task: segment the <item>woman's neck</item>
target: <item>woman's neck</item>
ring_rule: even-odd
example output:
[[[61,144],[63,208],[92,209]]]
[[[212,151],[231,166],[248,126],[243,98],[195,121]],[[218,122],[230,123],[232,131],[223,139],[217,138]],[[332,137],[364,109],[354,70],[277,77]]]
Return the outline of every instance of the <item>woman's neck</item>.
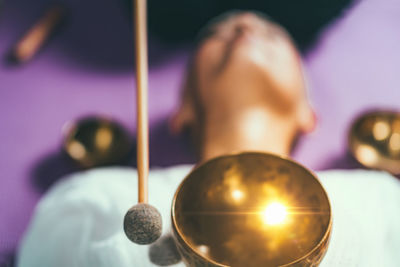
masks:
[[[296,128],[293,122],[264,108],[253,107],[248,109],[232,113],[228,116],[221,113],[217,114],[210,114],[205,118],[204,125],[204,130],[202,136],[201,156],[200,160],[205,161],[218,156],[248,151],[268,152],[286,156],[289,155],[292,143],[296,134]]]

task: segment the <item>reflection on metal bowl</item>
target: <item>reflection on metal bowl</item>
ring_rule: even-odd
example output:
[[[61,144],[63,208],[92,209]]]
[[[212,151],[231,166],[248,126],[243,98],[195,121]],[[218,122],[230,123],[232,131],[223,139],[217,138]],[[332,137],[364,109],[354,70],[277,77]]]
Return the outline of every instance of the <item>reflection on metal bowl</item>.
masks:
[[[327,248],[332,224],[330,204],[326,193],[319,181],[312,173],[294,161],[270,154],[260,153],[244,153],[215,158],[195,168],[180,185],[175,195],[172,208],[172,225],[179,249],[187,266],[314,266],[320,262]]]
[[[132,143],[127,133],[122,126],[113,121],[105,118],[95,117],[91,117],[80,120],[76,123],[72,123],[66,128],[68,128],[64,142],[64,148],[66,152],[71,158],[82,166],[86,168],[105,165],[117,164],[127,156],[131,148]]]
[[[358,118],[353,124],[349,134],[349,144],[350,150],[354,157],[363,165],[370,168],[385,170],[394,174],[400,174],[400,113],[388,111],[378,111],[365,114]]]

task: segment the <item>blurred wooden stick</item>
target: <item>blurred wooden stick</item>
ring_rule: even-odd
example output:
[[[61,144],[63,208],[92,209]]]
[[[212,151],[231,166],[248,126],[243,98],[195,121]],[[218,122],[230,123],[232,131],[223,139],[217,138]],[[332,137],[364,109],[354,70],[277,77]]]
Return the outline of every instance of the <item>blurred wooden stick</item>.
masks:
[[[13,47],[11,50],[10,59],[18,63],[22,63],[27,61],[31,59],[40,49],[48,39],[53,32],[56,27],[61,21],[65,14],[65,9],[61,6],[57,5],[49,9],[23,36]]]
[[[147,20],[147,15],[146,0],[134,0],[134,25],[135,33],[136,55],[136,68],[137,106],[137,158],[138,180],[138,203],[148,203],[148,184],[149,162],[149,144],[148,137],[149,133],[148,128],[148,79],[147,34],[147,28],[146,24]]]

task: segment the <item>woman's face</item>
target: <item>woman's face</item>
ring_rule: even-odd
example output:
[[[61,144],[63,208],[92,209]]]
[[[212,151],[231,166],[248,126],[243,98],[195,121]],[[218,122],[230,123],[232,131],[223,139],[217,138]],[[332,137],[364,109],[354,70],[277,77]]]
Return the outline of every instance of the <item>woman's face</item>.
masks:
[[[229,84],[241,84],[249,88],[253,85],[263,85],[267,95],[274,96],[274,101],[279,100],[286,102],[293,103],[304,97],[304,84],[299,55],[287,33],[280,27],[257,14],[245,12],[226,15],[218,22],[214,23],[206,29],[200,42],[194,60],[194,69],[200,98],[204,101],[215,99],[215,92],[209,92],[215,88],[223,88],[225,84],[229,89]],[[231,92],[241,97],[245,97],[242,92]],[[221,94],[230,93],[225,91]],[[245,94],[252,94],[251,91]]]

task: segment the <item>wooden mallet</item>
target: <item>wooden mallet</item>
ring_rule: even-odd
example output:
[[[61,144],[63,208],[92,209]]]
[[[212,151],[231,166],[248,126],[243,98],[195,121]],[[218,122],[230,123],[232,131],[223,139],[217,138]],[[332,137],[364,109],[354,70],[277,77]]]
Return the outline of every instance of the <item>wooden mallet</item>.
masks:
[[[148,116],[148,74],[147,51],[146,6],[146,0],[134,0],[134,17],[136,52],[136,65],[137,79],[136,83],[137,87],[137,160],[138,182],[138,204],[129,209],[124,218],[124,230],[128,238],[132,241],[138,244],[149,244],[155,241],[161,236],[162,230],[162,222],[161,215],[156,208],[148,204],[148,175],[149,171]]]

